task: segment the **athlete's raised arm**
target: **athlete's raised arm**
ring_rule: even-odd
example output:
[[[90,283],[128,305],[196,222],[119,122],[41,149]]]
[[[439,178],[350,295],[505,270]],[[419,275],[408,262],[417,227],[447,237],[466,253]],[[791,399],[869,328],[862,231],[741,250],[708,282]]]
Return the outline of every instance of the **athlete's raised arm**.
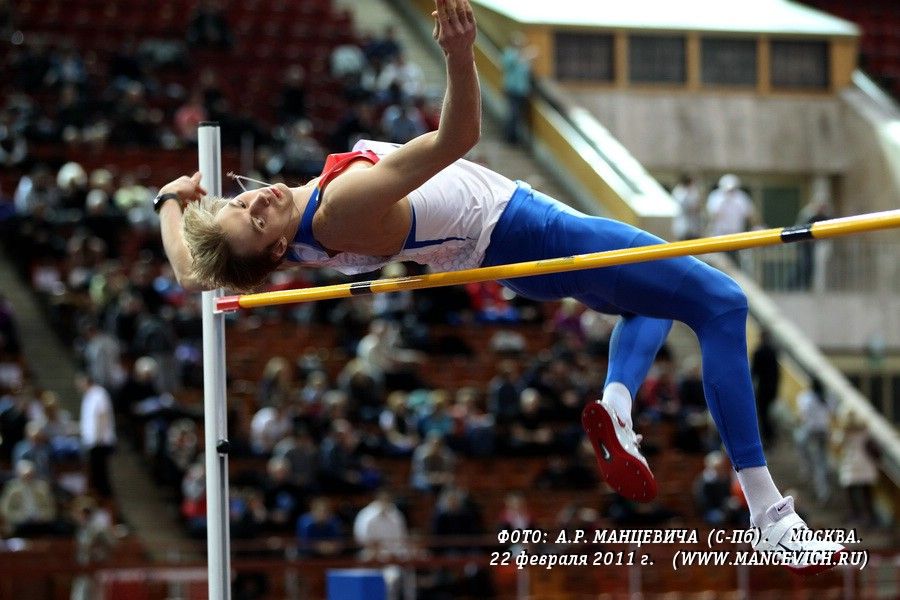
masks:
[[[396,203],[443,169],[466,154],[479,141],[481,126],[481,109],[480,88],[474,62],[473,46],[476,35],[476,25],[472,8],[468,0],[436,0],[434,37],[444,52],[447,70],[447,86],[438,130],[417,137],[369,169],[362,169],[346,173],[329,184],[327,205],[338,214],[342,213],[341,206],[346,206],[358,216],[360,207],[364,206],[368,214],[375,218],[382,216]]]
[[[194,279],[191,273],[192,257],[183,237],[182,220],[182,207],[188,202],[198,200],[207,193],[200,184],[201,176],[200,172],[196,172],[191,177],[183,176],[163,186],[159,192],[159,198],[166,198],[169,193],[176,196],[169,201],[163,200],[162,205],[158,206],[161,233],[164,250],[179,284],[188,291],[200,291],[207,288]]]

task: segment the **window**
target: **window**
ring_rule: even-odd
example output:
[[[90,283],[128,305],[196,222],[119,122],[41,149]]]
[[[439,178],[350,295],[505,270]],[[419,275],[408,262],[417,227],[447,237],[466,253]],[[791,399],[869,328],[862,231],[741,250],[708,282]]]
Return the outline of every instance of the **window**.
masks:
[[[556,62],[556,78],[561,81],[597,81],[610,82],[614,80],[613,55],[613,36],[608,34],[558,32],[555,36]]]
[[[681,37],[631,35],[629,46],[629,70],[630,80],[635,83],[684,83],[686,79],[685,54],[685,39]]]
[[[757,40],[717,38],[703,38],[701,44],[701,80],[703,84],[710,85],[737,86],[757,86]]]
[[[826,41],[771,41],[771,84],[775,88],[828,89],[830,83],[828,45]]]

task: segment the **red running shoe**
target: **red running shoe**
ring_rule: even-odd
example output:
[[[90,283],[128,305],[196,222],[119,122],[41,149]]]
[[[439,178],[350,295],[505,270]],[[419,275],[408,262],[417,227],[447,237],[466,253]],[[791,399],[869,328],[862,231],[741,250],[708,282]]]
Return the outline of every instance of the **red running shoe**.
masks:
[[[641,438],[615,413],[614,409],[601,401],[594,401],[585,406],[582,413],[582,423],[585,431],[593,446],[597,459],[599,471],[606,482],[618,493],[627,499],[639,502],[649,502],[657,496],[658,490],[656,481],[639,449]]]

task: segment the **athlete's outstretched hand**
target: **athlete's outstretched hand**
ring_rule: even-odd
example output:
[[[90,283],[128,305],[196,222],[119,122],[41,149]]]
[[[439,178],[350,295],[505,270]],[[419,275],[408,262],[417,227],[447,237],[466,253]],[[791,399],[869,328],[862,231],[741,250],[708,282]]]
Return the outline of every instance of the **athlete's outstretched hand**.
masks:
[[[435,18],[435,25],[433,33],[434,38],[448,56],[464,52],[470,52],[476,36],[476,24],[473,11],[469,0],[435,0],[436,10],[432,14]]]
[[[206,190],[200,185],[201,175],[199,171],[190,176],[182,176],[160,188],[160,194],[165,193],[173,193],[177,194],[181,203],[184,204],[191,201],[196,201],[206,195]]]

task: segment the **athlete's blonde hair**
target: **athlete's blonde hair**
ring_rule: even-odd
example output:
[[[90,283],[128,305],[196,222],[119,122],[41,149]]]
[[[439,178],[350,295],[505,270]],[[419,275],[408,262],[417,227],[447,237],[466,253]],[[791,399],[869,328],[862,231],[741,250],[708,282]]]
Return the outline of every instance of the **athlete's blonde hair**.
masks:
[[[201,201],[188,203],[183,213],[183,233],[185,242],[192,256],[191,276],[202,284],[214,287],[223,287],[240,291],[250,291],[261,285],[272,271],[276,269],[281,262],[281,258],[274,258],[272,251],[275,243],[257,256],[238,255],[227,241],[224,229],[214,220],[219,211],[227,205],[228,199],[206,195]]]

